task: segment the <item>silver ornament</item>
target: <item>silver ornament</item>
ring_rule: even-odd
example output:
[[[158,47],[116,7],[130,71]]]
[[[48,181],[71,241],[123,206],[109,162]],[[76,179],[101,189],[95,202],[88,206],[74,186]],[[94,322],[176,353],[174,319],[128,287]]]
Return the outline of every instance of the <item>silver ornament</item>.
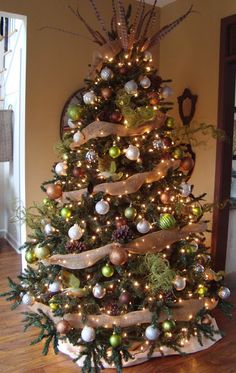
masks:
[[[204,273],[205,269],[204,266],[200,265],[202,264],[197,263],[197,264],[193,266],[193,270],[196,274],[200,274]]]
[[[191,193],[192,187],[193,186],[187,183],[183,182],[180,184],[181,190],[181,195],[184,197],[188,197]]]
[[[98,201],[95,206],[95,209],[98,214],[103,215],[107,214],[110,208],[110,206],[108,202],[102,199],[103,200]]]
[[[86,161],[88,161],[90,163],[95,162],[97,158],[97,155],[95,151],[91,149],[91,150],[88,151],[85,156]]]
[[[155,149],[159,149],[163,148],[163,143],[161,139],[157,139],[153,141],[153,148]]]
[[[60,281],[54,281],[54,282],[49,284],[48,290],[52,293],[55,293],[60,291],[62,287],[62,285]]]
[[[144,52],[143,61],[147,62],[152,60],[152,53],[150,51],[146,51]]]
[[[48,224],[45,225],[44,230],[45,234],[48,235],[52,234],[54,230],[55,229],[51,226],[52,225],[48,223]]]
[[[136,227],[139,233],[145,234],[149,232],[151,228],[151,226],[149,222],[145,219],[142,219],[137,225],[137,227]]]
[[[68,166],[67,166],[66,162],[60,162],[58,163],[57,163],[55,167],[55,171],[58,176],[66,176],[67,174],[67,170]]]
[[[137,84],[134,80],[131,80],[127,82],[124,87],[125,90],[128,94],[133,95],[137,94],[138,89],[138,85]]]
[[[88,105],[92,105],[95,104],[95,103],[97,99],[97,98],[94,92],[92,91],[88,91],[90,92],[86,92],[83,96],[83,99],[84,103]]]
[[[130,145],[129,146],[126,150],[125,152],[125,156],[130,160],[136,160],[138,159],[140,155],[140,151],[139,150],[136,146]]]
[[[161,94],[163,98],[167,98],[173,95],[173,90],[172,88],[168,86],[164,86],[161,90]]]
[[[77,123],[74,123],[70,117],[67,122],[68,126],[72,129],[75,129],[77,127]]]
[[[68,230],[68,236],[73,240],[79,240],[82,236],[83,235],[83,231],[80,226],[76,223]]]
[[[112,70],[110,68],[106,67],[105,67],[101,70],[100,74],[101,78],[106,81],[112,78],[113,74]]]
[[[224,300],[228,298],[230,296],[231,292],[229,288],[222,286],[224,287],[222,287],[218,290],[218,294],[220,298]]]
[[[94,297],[100,299],[104,297],[106,293],[106,289],[104,287],[97,283],[93,288],[92,292],[93,292]]]
[[[174,280],[173,282],[174,286],[177,291],[182,291],[186,286],[186,280],[185,278],[178,275],[177,275]]]
[[[160,335],[160,331],[156,328],[153,326],[151,325],[147,327],[145,331],[145,335],[147,339],[152,341],[157,340]]]
[[[143,77],[140,81],[140,85],[145,89],[149,88],[151,86],[151,82],[149,78],[147,76]]]
[[[73,136],[73,141],[77,143],[79,143],[80,142],[83,137],[84,139],[84,137],[81,132],[82,131],[77,131]]]
[[[23,295],[22,299],[22,303],[26,305],[33,305],[33,304],[35,300],[34,296],[31,295],[27,293]]]
[[[82,337],[83,341],[88,342],[92,342],[95,338],[95,331],[92,327],[86,326],[85,325],[81,332],[81,339]]]

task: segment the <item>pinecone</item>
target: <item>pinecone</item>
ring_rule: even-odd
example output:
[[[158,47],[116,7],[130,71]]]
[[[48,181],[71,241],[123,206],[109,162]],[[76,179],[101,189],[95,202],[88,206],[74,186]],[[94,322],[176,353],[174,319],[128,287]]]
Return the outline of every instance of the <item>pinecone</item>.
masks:
[[[122,226],[118,228],[113,232],[112,236],[112,240],[116,242],[122,243],[126,243],[130,241],[134,238],[132,230],[130,229],[128,225],[122,225]]]
[[[112,301],[108,303],[107,303],[105,307],[105,312],[110,315],[112,316],[116,316],[120,315],[120,310],[117,302],[116,301]]]
[[[79,253],[83,251],[87,250],[86,246],[83,242],[77,241],[68,241],[65,246],[67,252],[70,253]]]

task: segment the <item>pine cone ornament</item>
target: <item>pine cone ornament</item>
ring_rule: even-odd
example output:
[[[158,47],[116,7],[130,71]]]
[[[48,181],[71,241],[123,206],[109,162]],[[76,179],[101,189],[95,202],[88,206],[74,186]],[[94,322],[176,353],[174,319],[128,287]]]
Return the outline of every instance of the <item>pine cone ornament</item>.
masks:
[[[122,225],[122,226],[118,228],[113,232],[112,236],[112,240],[116,242],[122,243],[126,243],[132,241],[134,237],[133,232],[129,227],[128,225]]]
[[[105,312],[110,315],[112,316],[116,316],[120,315],[120,311],[117,301],[110,301],[106,304],[105,308]]]
[[[86,245],[82,242],[78,241],[74,240],[76,241],[70,241],[66,243],[65,247],[67,252],[70,253],[79,253],[83,251],[85,251],[87,250]]]

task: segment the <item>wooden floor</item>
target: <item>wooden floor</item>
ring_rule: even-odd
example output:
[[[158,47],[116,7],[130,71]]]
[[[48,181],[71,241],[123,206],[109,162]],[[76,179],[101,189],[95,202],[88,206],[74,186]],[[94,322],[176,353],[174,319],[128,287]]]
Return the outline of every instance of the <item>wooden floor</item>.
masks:
[[[41,355],[41,345],[29,346],[30,341],[37,334],[31,330],[26,333],[22,333],[21,312],[25,310],[24,306],[19,307],[16,311],[10,311],[9,303],[6,303],[4,299],[0,298],[0,373],[80,373],[80,369],[66,356],[61,354],[56,356],[52,353],[45,357]],[[236,311],[232,321],[226,319],[216,311],[217,321],[220,328],[226,332],[226,336],[214,346],[205,351],[183,357],[178,356],[153,359],[148,362],[138,366],[124,369],[124,373],[136,373],[140,371],[144,373],[236,373]],[[3,239],[0,239],[0,292],[7,290],[6,276],[16,277],[20,269],[20,256],[15,253]],[[236,285],[231,300],[236,304]],[[104,373],[115,373],[115,370],[108,369]],[[233,282],[235,284],[236,277]]]

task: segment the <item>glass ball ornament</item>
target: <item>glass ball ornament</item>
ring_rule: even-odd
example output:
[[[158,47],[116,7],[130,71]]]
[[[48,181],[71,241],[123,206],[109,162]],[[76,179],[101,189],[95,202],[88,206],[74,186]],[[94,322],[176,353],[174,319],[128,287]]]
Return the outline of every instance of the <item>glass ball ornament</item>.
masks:
[[[94,92],[92,91],[88,91],[90,92],[86,92],[83,96],[83,100],[86,105],[94,105],[96,103],[97,99],[97,98]]]
[[[57,302],[55,297],[53,296],[49,301],[49,306],[52,311],[54,311],[58,310],[59,306],[59,304]]]
[[[72,213],[71,214],[71,210],[65,207],[61,209],[60,213],[62,218],[67,219],[69,219],[70,218]]]
[[[84,169],[78,166],[75,166],[72,171],[74,177],[77,178],[82,178],[85,174],[85,173]]]
[[[67,114],[69,118],[73,121],[78,121],[80,118],[83,111],[83,108],[81,106],[74,104],[70,104],[67,110]]]
[[[106,66],[106,67],[103,68],[100,73],[101,78],[106,81],[110,80],[113,76],[113,73],[111,69]]]
[[[81,336],[82,340],[86,342],[90,342],[94,341],[96,336],[95,329],[91,327],[85,325],[81,332]]]
[[[184,171],[182,172],[187,172],[191,170],[194,166],[194,160],[191,158],[189,157],[185,157],[181,159],[180,166],[180,170]]]
[[[125,217],[129,220],[133,220],[136,216],[137,215],[137,211],[134,207],[130,206],[126,208],[124,212]]]
[[[66,334],[71,330],[71,326],[69,322],[66,320],[60,320],[56,325],[56,329],[59,334]]]
[[[67,122],[68,126],[72,129],[78,128],[77,127],[77,123],[73,122],[72,119],[69,118]]]
[[[109,212],[110,206],[108,202],[102,199],[103,200],[98,201],[95,206],[95,208],[96,212],[100,215],[105,215]]]
[[[143,87],[141,88],[147,89],[151,86],[151,82],[149,78],[146,76],[144,77],[140,80],[140,85]]]
[[[170,193],[166,191],[167,192],[162,192],[160,195],[160,201],[164,204],[168,204],[170,203],[171,195]]]
[[[57,163],[55,167],[55,171],[58,176],[66,176],[67,174],[67,169],[68,167],[66,162],[61,162]]]
[[[93,288],[92,290],[93,294],[94,297],[100,299],[101,299],[105,296],[106,292],[106,289],[101,285],[97,283]]]
[[[54,200],[60,198],[62,195],[62,189],[61,185],[57,184],[51,184],[46,187],[46,191],[47,195],[50,200]]]
[[[36,258],[41,260],[47,258],[49,255],[50,257],[50,251],[48,246],[44,246],[42,247],[38,245],[34,248],[34,251]]]
[[[222,287],[218,290],[218,296],[222,299],[224,300],[228,298],[228,296],[229,298],[231,293],[230,289],[224,286]]]
[[[114,272],[114,268],[108,264],[106,264],[106,265],[102,267],[102,272],[103,276],[108,278],[113,276]]]
[[[202,215],[203,211],[202,213],[202,209],[201,206],[193,206],[191,210],[192,214],[198,218]]]
[[[136,227],[139,233],[144,234],[148,233],[150,231],[151,227],[150,223],[145,219],[143,218],[144,219],[140,220]]]
[[[81,132],[82,131],[79,131],[75,132],[73,136],[73,140],[75,143],[79,143],[83,138],[83,136]]]
[[[175,119],[172,117],[168,117],[166,120],[165,125],[166,123],[167,128],[172,129],[174,127],[175,123]]]
[[[138,90],[138,86],[136,82],[133,80],[131,80],[127,82],[124,87],[125,90],[128,94],[133,95],[137,94]]]
[[[208,289],[204,286],[202,285],[200,285],[197,290],[197,293],[199,297],[204,297],[206,294]]]
[[[168,86],[164,86],[161,90],[161,94],[164,99],[165,99],[173,95],[173,90],[172,88]]]
[[[58,292],[62,289],[62,285],[60,281],[55,281],[51,283],[50,283],[48,287],[49,292],[54,293]]]
[[[164,320],[166,321],[162,322],[161,326],[162,326],[163,331],[168,332],[169,332],[174,329],[176,325],[174,320]]]
[[[85,156],[86,161],[90,163],[95,162],[97,158],[97,152],[96,154],[95,150],[92,150],[92,149],[88,151]]]
[[[192,186],[193,185],[183,182],[180,184],[181,190],[181,194],[183,197],[187,197],[191,194]]]
[[[178,147],[174,149],[172,153],[173,158],[177,160],[182,158],[184,154],[182,149]]]
[[[118,266],[124,265],[127,261],[128,257],[128,252],[123,248],[119,246],[115,246],[117,247],[113,247],[109,255],[109,257],[110,261],[113,265]]]
[[[160,332],[158,328],[156,328],[152,325],[151,325],[147,327],[145,331],[145,336],[148,340],[153,341],[158,339],[161,333]]]
[[[176,221],[173,215],[168,213],[164,213],[166,214],[161,214],[159,221],[159,227],[164,230],[166,230],[174,228],[176,224]]]
[[[110,345],[113,347],[117,347],[121,344],[122,340],[122,337],[118,334],[113,333],[109,339]]]
[[[30,306],[34,304],[35,300],[34,296],[30,294],[27,293],[23,295],[22,299],[22,303],[25,305],[26,305]]]
[[[177,275],[174,280],[173,283],[174,286],[177,291],[182,291],[186,286],[186,278],[182,277],[178,275]]]
[[[163,143],[161,139],[155,139],[152,144],[153,144],[153,148],[156,149],[162,149],[163,147]]]
[[[31,250],[27,250],[25,254],[25,258],[26,262],[30,264],[34,263],[37,259],[37,258],[34,251],[30,249]]]
[[[145,51],[143,57],[143,61],[147,62],[150,61],[151,63],[152,57],[152,53],[149,51]]]
[[[121,153],[121,152],[118,146],[113,146],[109,149],[109,153],[110,157],[114,159],[119,157]]]
[[[49,223],[45,225],[44,230],[45,234],[47,235],[51,235],[54,231],[54,229],[50,223]]]
[[[68,230],[68,235],[70,238],[70,239],[74,240],[78,240],[82,237],[83,233],[83,231],[81,227],[76,223]]]
[[[119,298],[119,302],[122,304],[129,304],[131,302],[132,298],[131,294],[127,291],[123,291],[120,295]]]
[[[125,154],[126,158],[128,158],[130,160],[136,161],[139,157],[140,156],[140,152],[139,148],[133,145],[128,145],[130,146],[126,149]]]
[[[198,275],[199,275],[203,274],[205,270],[204,266],[198,263],[194,265],[193,268],[193,272]]]

